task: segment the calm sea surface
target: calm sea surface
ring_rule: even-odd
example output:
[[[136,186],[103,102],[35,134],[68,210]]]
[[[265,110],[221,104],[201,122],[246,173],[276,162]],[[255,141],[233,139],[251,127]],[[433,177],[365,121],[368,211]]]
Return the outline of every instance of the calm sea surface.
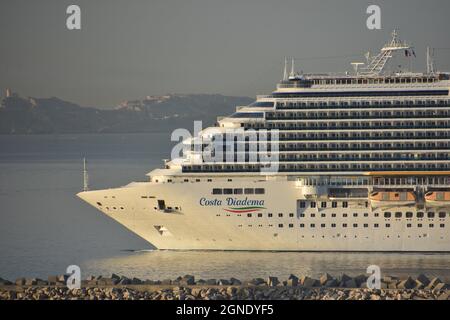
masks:
[[[91,189],[125,185],[131,181],[145,181],[145,173],[162,164],[161,159],[170,157],[172,144],[169,134],[150,134],[68,135],[0,136],[0,277],[12,280],[20,276],[39,277],[64,273],[67,265],[76,264],[81,267],[83,277],[93,274],[109,275],[114,272],[125,275],[151,279],[173,278],[187,273],[204,278],[236,277],[242,279],[272,275],[286,277],[291,273],[316,276],[324,272],[338,275],[344,272],[351,274],[363,274],[369,264],[378,264],[384,273],[399,275],[424,273],[450,279],[450,254],[310,253],[263,252],[221,252],[157,251],[149,244],[80,200],[75,195],[82,187],[82,157],[87,156]]]

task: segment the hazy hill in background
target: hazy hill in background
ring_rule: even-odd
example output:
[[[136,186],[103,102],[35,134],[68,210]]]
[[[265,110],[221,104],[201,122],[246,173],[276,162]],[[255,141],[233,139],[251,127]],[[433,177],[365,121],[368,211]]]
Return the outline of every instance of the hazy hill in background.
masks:
[[[235,111],[236,106],[249,104],[254,100],[248,97],[225,96],[217,94],[189,94],[185,95],[175,94],[160,96],[149,96],[142,100],[126,101],[115,109],[101,109],[84,107],[56,98],[21,98],[16,94],[2,99],[0,110],[0,134],[39,134],[62,133],[119,133],[169,131],[181,127],[192,131],[194,120],[203,120],[203,127],[214,124],[219,116],[229,115]]]

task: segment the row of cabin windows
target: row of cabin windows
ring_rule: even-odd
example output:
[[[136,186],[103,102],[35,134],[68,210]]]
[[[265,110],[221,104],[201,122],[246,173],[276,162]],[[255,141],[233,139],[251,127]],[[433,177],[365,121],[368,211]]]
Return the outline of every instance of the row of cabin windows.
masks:
[[[427,218],[434,218],[435,216],[435,212],[427,212],[426,214]],[[425,215],[425,213],[423,212],[417,212],[416,215],[417,218],[423,218]],[[395,218],[401,218],[403,214],[402,212],[395,212],[394,215]],[[387,218],[391,218],[392,215],[391,212],[384,212],[384,217]],[[411,212],[406,212],[405,215],[406,218],[411,218],[413,217],[413,213]],[[439,212],[438,215],[439,218],[444,218],[446,217],[446,213],[444,212]]]
[[[294,224],[291,223],[287,225],[289,228],[293,228]],[[345,223],[341,225],[343,228],[347,228],[348,224]],[[283,228],[284,224],[279,223],[278,226],[279,228]],[[380,228],[379,224],[374,224],[373,227],[376,228]],[[423,224],[417,224],[418,229],[419,228],[423,228]],[[305,228],[305,224],[299,224],[300,228]],[[321,224],[320,227],[322,228],[326,228],[326,224]],[[332,229],[337,227],[337,225],[335,224],[331,224]],[[369,227],[369,225],[367,224],[363,224],[364,229]],[[391,225],[389,224],[385,224],[386,229],[391,227]],[[434,228],[434,224],[429,224],[428,227],[430,228]],[[445,228],[445,224],[440,224],[439,227],[441,228]],[[315,224],[310,224],[310,228],[315,228]],[[407,228],[412,228],[412,224],[407,224]],[[352,226],[357,229],[358,225],[359,224],[354,224]],[[269,227],[273,227],[273,225],[268,225]],[[247,226],[252,227],[252,224]],[[240,228],[243,225],[239,225]],[[258,225],[261,227],[264,225]]]
[[[400,218],[404,215],[403,214],[402,212],[395,212],[394,215],[395,218]],[[434,218],[436,213],[432,212],[427,212],[427,218]],[[386,218],[390,218],[392,217],[392,213],[390,212],[384,212],[384,217]],[[413,212],[406,212],[405,215],[406,218],[413,218]],[[416,215],[417,218],[423,218],[425,214],[423,213],[425,212],[417,212]],[[444,212],[439,212],[438,215],[439,218],[444,218],[446,217],[446,213]],[[311,212],[310,217],[316,217],[316,213],[312,213]],[[326,217],[326,213],[322,213],[320,217],[325,218]],[[348,217],[348,213],[344,213],[343,212],[342,217]],[[305,217],[305,213],[300,213],[300,217]],[[358,213],[353,213],[353,217],[358,217]],[[363,217],[368,217],[368,213],[363,213]],[[336,214],[332,212],[331,217],[336,217]],[[374,216],[377,217],[379,216],[379,213],[374,213]]]
[[[368,101],[354,100],[340,101],[334,100],[320,101],[316,102],[311,100],[312,101],[306,101],[300,102],[299,100],[296,102],[277,102],[277,109],[296,109],[298,108],[303,109],[322,108],[326,109],[328,107],[334,108],[337,107],[356,107],[360,108],[362,106],[366,108],[377,108],[381,107],[384,108],[393,106],[398,107],[396,106],[405,107],[403,106],[412,107],[425,107],[446,106],[450,104],[450,100],[445,99],[421,100],[415,99],[413,100],[374,100]]]
[[[213,195],[225,195],[238,194],[236,195],[243,194],[265,194],[265,189],[263,188],[243,188],[245,189],[239,188],[222,188],[224,189],[219,188],[215,188],[211,191]]]
[[[263,214],[258,212],[257,217],[263,217]],[[273,217],[273,213],[268,213],[267,216],[269,217]],[[278,213],[278,217],[282,217],[284,216],[283,213]],[[289,213],[288,216],[290,217],[294,217],[294,213]],[[249,214],[248,212],[247,217],[251,217],[253,216],[250,212]]]
[[[381,226],[377,223],[372,225],[374,228],[378,228]],[[308,226],[311,228],[315,228],[316,224],[313,223]],[[386,228],[390,228],[392,224],[386,223],[385,226]],[[338,226],[334,223],[330,225],[332,228],[336,228]],[[357,228],[359,224],[355,223],[351,225],[353,226],[351,227]],[[343,223],[342,226],[344,228],[348,227],[348,223]],[[321,229],[322,228],[326,228],[326,224],[320,224]],[[369,224],[363,224],[364,229],[365,228],[369,228]],[[439,224],[440,228],[445,228],[445,224]],[[305,228],[305,224],[301,223],[303,224],[300,224],[300,228]],[[419,228],[423,227],[423,224],[417,224],[418,229]],[[407,228],[411,228],[413,224],[407,224]],[[433,228],[435,224],[429,224],[428,227]],[[283,224],[279,224],[278,227],[283,227]],[[293,226],[293,224],[289,224],[289,226]]]
[[[307,201],[300,201],[299,203],[299,207],[302,208],[306,208],[307,206]],[[315,208],[319,205],[314,201],[311,201],[310,203],[309,201],[309,207],[311,208]],[[337,208],[338,206],[338,202],[334,201],[330,203],[332,208]],[[327,202],[323,201],[324,202],[320,202],[320,208],[326,208],[327,206]],[[341,202],[342,208],[347,208],[348,206],[348,202],[346,201]],[[366,202],[365,206],[368,207],[368,202]]]

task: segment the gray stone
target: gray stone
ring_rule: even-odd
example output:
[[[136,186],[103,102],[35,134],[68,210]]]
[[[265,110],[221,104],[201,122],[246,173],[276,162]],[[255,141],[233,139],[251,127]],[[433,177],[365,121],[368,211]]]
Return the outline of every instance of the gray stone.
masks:
[[[339,284],[337,280],[336,279],[332,279],[328,281],[323,285],[328,288],[338,287]]]
[[[207,285],[217,285],[217,280],[215,279],[207,279],[206,282]]]
[[[249,285],[253,285],[258,286],[262,285],[266,283],[264,280],[265,279],[259,278],[255,278],[250,281],[249,280]]]
[[[25,283],[23,283],[27,286],[33,286],[37,285],[37,279],[35,278],[27,278],[26,280],[25,278]]]
[[[54,285],[58,283],[59,282],[58,277],[59,276],[51,275],[53,276],[48,276],[48,279],[49,285]]]
[[[119,281],[118,284],[121,285],[128,285],[132,284],[132,283],[131,279],[130,279],[126,277],[122,277]]]
[[[194,285],[195,283],[195,277],[192,275],[185,275],[180,279],[180,283],[182,283],[184,285]]]
[[[355,281],[358,287],[361,287],[361,285],[366,283],[368,278],[368,276],[364,274],[361,274],[353,278]]]
[[[243,283],[238,279],[234,278],[230,278],[230,281],[231,285],[240,285]]]
[[[218,285],[225,286],[226,286],[230,285],[230,281],[226,279],[221,279],[218,281]]]
[[[273,287],[273,286],[277,286],[279,283],[279,281],[277,277],[269,276],[266,283],[268,284],[266,285]]]
[[[142,280],[139,279],[135,277],[131,280],[131,284],[135,285],[139,285],[142,284]]]
[[[416,284],[416,282],[410,277],[406,278],[408,279],[402,281],[397,285],[397,289],[411,289],[415,288]]]
[[[306,287],[307,288],[311,288],[319,285],[320,284],[318,280],[311,278],[306,276],[301,278],[301,282],[302,286]]]
[[[437,300],[448,300],[449,296],[449,292],[445,292],[441,293],[438,297]]]
[[[329,281],[333,279],[333,278],[330,274],[326,273],[322,275],[319,280],[321,285],[323,286],[324,285]]]
[[[118,275],[113,273],[111,276],[111,279],[117,279],[117,281],[120,281],[121,277]]]
[[[353,279],[351,279],[349,280],[344,283],[346,288],[357,288],[358,286],[355,280]]]
[[[436,284],[433,289],[433,292],[438,291],[449,289],[449,286],[446,284],[441,282],[441,283]]]
[[[430,290],[431,290],[438,284],[443,282],[437,277],[436,277],[432,279],[425,289]]]
[[[423,284],[424,287],[428,286],[430,284],[430,280],[423,274],[421,274],[415,279],[418,281]]]
[[[299,282],[298,276],[297,278],[295,275],[291,274],[288,279],[288,280],[286,284],[288,286],[297,286]]]
[[[343,273],[339,280],[341,282],[339,283],[344,283],[352,279],[352,278],[344,273],[344,275]]]

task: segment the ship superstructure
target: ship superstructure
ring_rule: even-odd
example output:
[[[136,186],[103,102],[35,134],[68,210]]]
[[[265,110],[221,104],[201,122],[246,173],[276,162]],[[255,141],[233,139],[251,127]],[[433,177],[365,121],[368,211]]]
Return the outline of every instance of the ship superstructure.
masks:
[[[217,126],[201,130],[200,135],[184,140],[185,152],[181,158],[166,162],[163,168],[150,171],[148,182],[135,182],[120,188],[80,192],[80,197],[157,247],[163,249],[279,250],[394,251],[450,251],[450,157],[450,78],[448,73],[435,72],[432,61],[427,61],[428,73],[398,72],[385,73],[385,68],[394,54],[415,55],[411,46],[399,40],[396,31],[379,53],[364,64],[354,63],[354,72],[342,74],[301,74],[295,72],[293,61],[289,74],[285,62],[284,74],[275,91],[268,95],[260,96],[250,105],[237,107],[235,114],[217,119]]]

